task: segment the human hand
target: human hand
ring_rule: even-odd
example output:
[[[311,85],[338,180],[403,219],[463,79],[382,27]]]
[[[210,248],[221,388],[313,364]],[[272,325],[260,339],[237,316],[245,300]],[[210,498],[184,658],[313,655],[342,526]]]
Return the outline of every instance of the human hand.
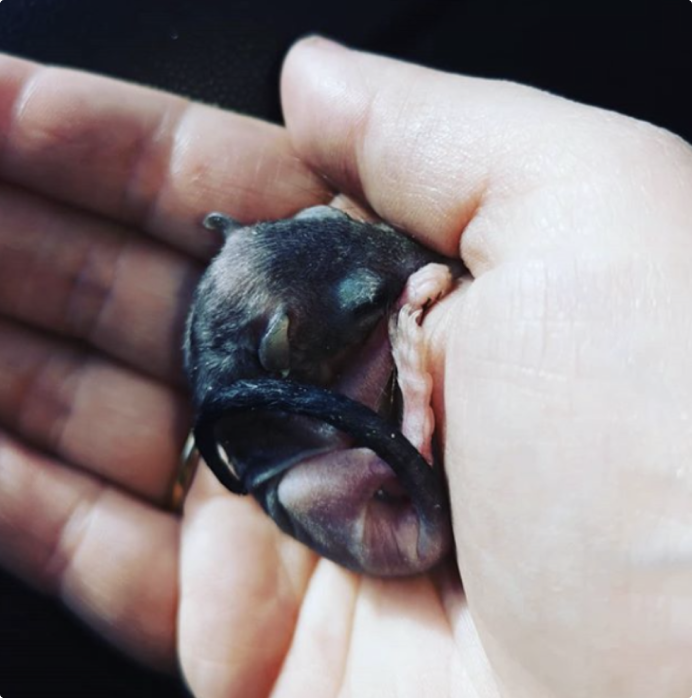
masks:
[[[186,112],[180,100],[83,76],[62,76],[59,94],[40,82],[24,90],[12,117],[0,117],[7,137],[0,172],[5,179],[87,209],[81,231],[96,260],[103,235],[134,234],[106,304],[96,303],[112,274],[101,272],[103,263],[64,265],[53,295],[6,285],[6,250],[19,249],[28,228],[6,225],[0,256],[0,311],[11,318],[0,341],[3,376],[0,413],[6,436],[0,461],[0,550],[6,563],[34,582],[60,591],[63,598],[121,646],[159,666],[171,661],[177,608],[177,650],[190,685],[198,696],[247,695],[344,695],[581,696],[686,696],[692,683],[687,658],[692,650],[690,472],[688,461],[689,347],[687,251],[692,160],[688,146],[652,127],[515,86],[445,75],[312,42],[296,47],[285,68],[283,94],[290,143],[282,130],[198,107]],[[185,406],[176,381],[176,339],[197,265],[183,251],[204,256],[210,245],[197,226],[199,215],[227,200],[229,212],[241,219],[272,218],[329,198],[330,193],[314,172],[445,254],[461,253],[475,279],[436,307],[427,321],[458,553],[466,597],[451,567],[417,579],[386,581],[357,577],[313,556],[277,532],[252,501],[228,496],[202,469],[188,498],[183,525],[160,509],[184,432]],[[59,355],[64,341],[28,333],[17,321],[88,338],[89,363],[69,382],[61,363],[43,365],[46,352]],[[46,202],[6,188],[7,207],[24,202],[18,223],[48,205],[52,236],[38,235],[42,246],[80,226]],[[25,266],[38,275],[55,274],[56,255],[27,242]],[[116,232],[95,213],[139,226],[148,234]],[[20,78],[26,63],[2,71],[2,95]],[[90,95],[75,121],[65,118],[76,92]],[[58,289],[71,277],[92,280],[94,268],[101,284],[79,282],[58,301]],[[52,453],[47,459],[17,442],[22,437]],[[181,542],[180,591],[176,583],[177,543]],[[47,313],[46,297],[60,307]]]
[[[489,696],[687,696],[692,690],[692,603],[692,477],[690,437],[692,306],[692,150],[677,137],[649,125],[513,85],[445,75],[311,41],[295,49],[285,68],[283,94],[288,130],[298,154],[339,189],[369,203],[378,215],[449,255],[460,252],[475,280],[437,306],[426,322],[436,391],[436,415],[443,425],[444,460],[450,488],[458,562],[467,598],[442,590],[439,601],[448,621],[449,654],[410,633],[411,648],[401,665],[449,678],[450,694]],[[381,630],[381,656],[395,656]]]
[[[280,217],[331,196],[323,182],[296,159],[282,128],[187,102],[177,97],[80,73],[46,68],[4,56],[0,68],[0,209],[3,223],[0,232],[0,562],[33,585],[58,596],[100,634],[149,665],[165,669],[175,668],[179,652],[198,695],[214,695],[233,666],[208,680],[199,678],[207,659],[207,642],[217,651],[245,638],[281,654],[290,640],[291,620],[314,561],[300,549],[287,572],[276,558],[300,547],[281,536],[251,502],[231,497],[203,471],[194,490],[207,507],[190,505],[185,527],[166,507],[191,417],[181,367],[182,328],[192,292],[203,265],[219,244],[200,222],[209,209],[226,205],[240,218]],[[204,612],[229,616],[239,604],[254,626],[231,638],[208,625]],[[267,671],[260,656],[249,668]],[[272,679],[259,672],[259,690]],[[182,534],[188,551],[180,560]],[[239,653],[230,652],[227,660],[231,666]],[[277,604],[290,615],[277,617]],[[195,555],[206,561],[195,569]],[[228,580],[229,568],[240,576]]]

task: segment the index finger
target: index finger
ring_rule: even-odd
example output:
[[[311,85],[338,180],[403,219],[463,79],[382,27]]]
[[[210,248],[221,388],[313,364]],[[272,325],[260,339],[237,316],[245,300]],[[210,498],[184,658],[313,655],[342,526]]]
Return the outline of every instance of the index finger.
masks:
[[[143,229],[185,250],[204,257],[214,248],[215,235],[200,228],[201,217],[211,209],[221,209],[241,220],[277,218],[314,203],[327,201],[331,196],[325,183],[297,158],[282,127],[188,101],[180,97],[112,79],[71,70],[44,66],[7,56],[0,56],[0,178],[62,201]]]

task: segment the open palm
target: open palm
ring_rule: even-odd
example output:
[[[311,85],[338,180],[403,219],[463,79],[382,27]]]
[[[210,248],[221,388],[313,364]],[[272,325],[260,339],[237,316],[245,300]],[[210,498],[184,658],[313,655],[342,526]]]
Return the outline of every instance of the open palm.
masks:
[[[692,293],[687,277],[672,267],[649,283],[647,293],[682,299],[651,338],[652,317],[634,282],[648,261],[629,257],[623,230],[642,248],[650,240],[646,215],[616,194],[626,158],[617,140],[631,138],[641,153],[649,142],[662,143],[674,163],[666,211],[656,211],[657,233],[674,248],[692,245],[676,187],[692,170],[684,145],[625,119],[598,127],[602,114],[521,88],[455,78],[310,42],[293,51],[282,83],[288,130],[138,87],[4,57],[0,68],[0,559],[34,585],[57,594],[100,633],[144,662],[164,669],[178,662],[196,696],[502,696],[671,696],[688,681],[692,620],[682,602],[692,574],[689,559],[680,563],[672,583],[657,545],[679,560],[684,546],[642,535],[642,506],[677,523],[680,542],[692,529],[682,492],[692,484],[683,424],[669,418],[692,393],[692,374],[674,346],[689,346],[683,301]],[[426,325],[457,540],[457,558],[428,576],[391,581],[358,577],[318,558],[277,530],[251,499],[232,497],[202,468],[187,498],[183,518],[164,510],[191,418],[180,370],[182,326],[195,281],[219,241],[199,224],[207,211],[221,208],[242,221],[276,218],[333,198],[339,190],[448,255],[461,253],[476,279],[436,306]],[[657,391],[639,392],[641,370],[673,347],[661,380],[679,392],[652,407]],[[688,614],[689,623],[665,624],[656,613],[655,599],[664,597]],[[665,684],[636,675],[642,654],[666,665]],[[615,189],[604,207],[592,184]],[[558,127],[531,122],[542,109]],[[637,493],[644,482],[654,494],[643,503]],[[572,129],[571,149],[564,147],[562,128]],[[634,625],[632,603],[645,604]],[[624,692],[606,693],[616,680]],[[461,589],[459,565],[471,605]],[[675,463],[652,471],[650,463]]]
[[[314,695],[335,694],[351,662],[363,663],[374,682],[387,658],[372,643],[392,645],[392,662],[402,659],[401,623],[416,628],[409,651],[414,656],[425,632],[425,646],[435,661],[450,632],[438,592],[429,580],[391,583],[361,580],[316,557],[277,530],[252,500],[231,497],[202,469],[187,500],[184,519],[164,510],[191,420],[180,367],[182,326],[196,279],[218,241],[199,224],[205,212],[223,207],[244,220],[278,217],[332,197],[321,180],[297,160],[282,129],[129,85],[4,58],[0,87],[3,133],[0,250],[0,543],[3,562],[34,584],[55,593],[98,630],[127,651],[158,667],[174,666],[177,652],[192,689],[200,696],[266,695],[281,671],[281,686]]]

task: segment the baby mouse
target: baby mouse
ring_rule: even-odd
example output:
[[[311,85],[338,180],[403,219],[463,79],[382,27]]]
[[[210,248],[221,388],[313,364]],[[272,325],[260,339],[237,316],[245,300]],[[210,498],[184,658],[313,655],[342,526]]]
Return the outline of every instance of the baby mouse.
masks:
[[[204,225],[224,234],[225,243],[200,280],[188,317],[184,344],[185,364],[196,411],[195,442],[206,463],[229,490],[239,494],[252,494],[280,528],[323,555],[354,571],[381,576],[411,575],[429,569],[447,554],[452,543],[449,513],[441,467],[434,460],[434,418],[430,404],[432,385],[426,370],[421,325],[426,308],[451,290],[463,267],[460,262],[445,258],[385,224],[360,222],[329,206],[306,209],[292,218],[246,226],[219,212],[207,215]]]

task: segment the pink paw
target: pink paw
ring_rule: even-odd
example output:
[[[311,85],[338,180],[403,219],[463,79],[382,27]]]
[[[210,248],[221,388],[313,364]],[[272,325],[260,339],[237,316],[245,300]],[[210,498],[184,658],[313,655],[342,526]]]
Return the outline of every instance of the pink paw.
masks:
[[[403,401],[403,415],[401,431],[431,465],[433,460],[432,451],[432,440],[435,426],[434,415],[431,405],[432,387],[432,378],[426,369],[426,352],[421,325],[424,313],[432,304],[450,291],[453,285],[452,274],[446,265],[432,263],[420,269],[410,277],[399,301],[400,312],[390,319],[389,330],[392,354],[397,370],[397,378]]]
[[[415,309],[425,309],[448,293],[453,288],[453,278],[449,267],[443,264],[435,263],[430,263],[417,271],[409,277],[405,288],[398,302],[400,309],[405,305],[410,305]]]

